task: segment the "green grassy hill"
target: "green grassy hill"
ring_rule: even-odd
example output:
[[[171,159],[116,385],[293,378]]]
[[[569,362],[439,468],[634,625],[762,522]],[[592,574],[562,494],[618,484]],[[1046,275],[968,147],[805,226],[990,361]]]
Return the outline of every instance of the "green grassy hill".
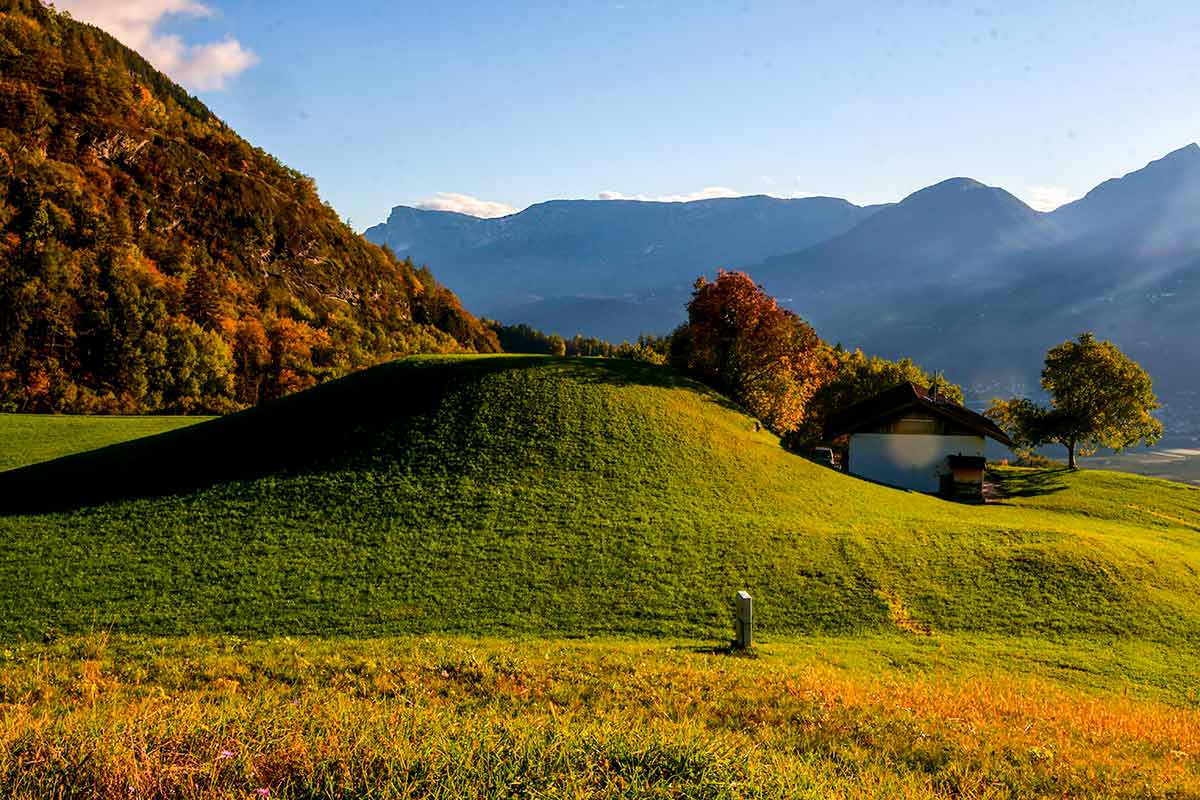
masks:
[[[967,506],[878,486],[829,471],[791,454],[724,400],[666,368],[612,360],[491,357],[411,359],[384,365],[247,412],[0,474],[0,637],[107,628],[144,633],[320,634],[357,635],[434,631],[497,634],[728,637],[732,593],[743,588],[754,594],[761,633],[768,637],[897,630],[1102,638],[1118,635],[1173,642],[1200,638],[1200,490],[1115,473],[1002,471],[1011,499],[1001,506]]]
[[[0,414],[0,471],[19,467],[171,430],[204,421],[205,416],[119,416],[93,417],[77,415]]]

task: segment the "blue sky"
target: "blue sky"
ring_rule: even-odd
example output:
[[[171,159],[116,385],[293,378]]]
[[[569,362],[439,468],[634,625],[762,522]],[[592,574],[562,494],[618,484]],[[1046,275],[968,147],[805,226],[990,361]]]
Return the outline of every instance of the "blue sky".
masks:
[[[701,194],[835,195],[860,203],[892,201],[949,176],[970,176],[1046,208],[1200,138],[1200,6],[1192,2],[827,2],[580,2],[264,2],[260,0],[60,0],[57,5],[111,30],[187,85],[247,139],[316,179],[323,197],[359,229],[383,220],[393,205],[423,203],[493,214],[548,199],[608,196],[685,197]]]

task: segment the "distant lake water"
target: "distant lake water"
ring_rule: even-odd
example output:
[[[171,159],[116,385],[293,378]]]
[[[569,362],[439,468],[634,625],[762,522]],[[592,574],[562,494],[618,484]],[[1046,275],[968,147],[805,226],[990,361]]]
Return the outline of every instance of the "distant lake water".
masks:
[[[1200,440],[1188,439],[1175,437],[1165,440],[1153,448],[1132,448],[1119,454],[1104,449],[1094,456],[1077,458],[1080,468],[1111,470],[1165,479],[1200,486]],[[1016,455],[994,441],[988,440],[985,453],[989,461],[1014,460]],[[1059,446],[1048,446],[1038,449],[1038,453],[1066,464],[1066,448]]]
[[[1200,441],[1177,441],[1151,448],[1131,449],[1119,454],[1103,451],[1098,455],[1079,459],[1079,465],[1084,468],[1113,470],[1166,479],[1200,486]]]

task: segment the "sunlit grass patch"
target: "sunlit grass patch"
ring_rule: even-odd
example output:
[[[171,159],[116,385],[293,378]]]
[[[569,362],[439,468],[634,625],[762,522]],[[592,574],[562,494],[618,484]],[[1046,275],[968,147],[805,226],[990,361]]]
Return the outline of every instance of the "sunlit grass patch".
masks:
[[[766,644],[754,660],[713,654],[692,645],[627,642],[498,641],[445,639],[250,642],[226,639],[144,640],[100,636],[8,650],[0,672],[0,781],[14,797],[248,797],[261,788],[274,797],[642,797],[866,797],[1195,796],[1200,790],[1200,713],[1194,704],[1107,688],[1081,688],[1005,657],[994,642],[946,639],[937,643],[949,656],[937,666],[918,648],[908,666],[879,668],[880,659],[912,650],[911,637]],[[969,647],[987,652],[987,667],[954,657]]]
[[[0,471],[49,460],[63,456],[172,430],[205,421],[206,417],[189,416],[112,416],[98,417],[63,415],[6,414],[0,414]]]

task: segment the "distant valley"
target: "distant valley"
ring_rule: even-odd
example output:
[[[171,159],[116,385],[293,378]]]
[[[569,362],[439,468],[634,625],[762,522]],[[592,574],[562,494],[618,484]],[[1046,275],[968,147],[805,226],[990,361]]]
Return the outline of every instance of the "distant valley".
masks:
[[[1191,143],[1126,176],[1106,181],[1078,200],[1049,213],[1037,212],[1008,192],[967,178],[953,178],[913,193],[896,204],[862,207],[834,198],[779,199],[760,196],[677,203],[625,201],[550,201],[498,220],[397,206],[386,222],[366,230],[367,238],[432,267],[475,313],[570,336],[579,333],[616,340],[669,331],[679,322],[695,276],[721,267],[743,269],[815,325],[824,338],[893,358],[907,355],[960,381],[976,403],[995,394],[1034,392],[1043,354],[1049,346],[1089,328],[1117,343],[1154,375],[1170,436],[1187,442],[1200,436],[1200,349],[1195,346],[1200,300],[1200,147]]]

